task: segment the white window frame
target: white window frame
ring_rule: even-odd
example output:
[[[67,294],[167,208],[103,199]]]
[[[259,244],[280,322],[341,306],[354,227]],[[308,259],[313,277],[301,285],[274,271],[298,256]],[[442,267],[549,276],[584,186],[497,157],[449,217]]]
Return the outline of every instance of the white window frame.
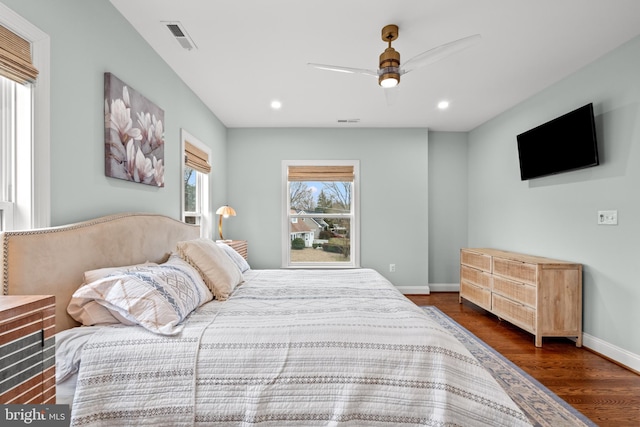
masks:
[[[210,199],[210,180],[211,173],[207,174],[196,171],[196,212],[185,212],[185,185],[184,181],[185,165],[185,142],[187,141],[197,148],[205,152],[210,159],[211,157],[211,149],[205,144],[185,130],[181,128],[181,150],[182,156],[180,180],[181,180],[180,188],[182,221],[185,221],[187,216],[192,217],[196,217],[196,222],[200,227],[200,233],[201,237],[212,237],[213,227],[213,214]]]
[[[14,229],[28,229],[46,227],[51,226],[50,141],[50,37],[38,28],[0,2],[0,24],[7,28],[31,43],[32,61],[38,72],[37,82],[32,86],[32,131],[30,137],[30,143],[22,143],[16,153],[18,157],[16,163],[16,183],[21,184],[17,189],[16,200],[10,208],[5,201],[1,206],[3,220],[12,217]]]
[[[282,203],[283,208],[282,217],[281,245],[282,251],[281,256],[283,268],[306,268],[323,269],[360,268],[360,213],[359,160],[282,160]],[[350,262],[332,262],[292,263],[290,258],[291,244],[289,223],[292,219],[290,200],[290,193],[288,177],[288,166],[354,166],[354,177],[352,187],[351,213],[342,215],[349,218],[351,226],[350,237]],[[318,213],[296,214],[293,218],[311,218],[318,217]]]

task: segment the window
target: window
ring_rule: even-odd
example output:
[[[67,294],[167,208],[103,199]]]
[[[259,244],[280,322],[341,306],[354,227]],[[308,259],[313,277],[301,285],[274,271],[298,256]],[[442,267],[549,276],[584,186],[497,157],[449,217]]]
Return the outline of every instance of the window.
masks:
[[[25,227],[19,213],[23,208],[28,210],[30,203],[29,198],[24,196],[30,196],[31,192],[21,186],[30,181],[31,162],[29,146],[31,145],[31,107],[32,93],[31,86],[19,84],[0,75],[0,137],[2,141],[0,153],[0,163],[1,167],[0,180],[0,189],[2,193],[0,198],[1,220],[0,226],[2,230],[10,230],[17,228],[29,228],[29,224]],[[14,211],[16,217],[14,222]],[[28,217],[26,222],[30,222]]]
[[[0,3],[0,77],[0,230],[46,227],[50,225],[50,164],[49,131],[49,64],[50,40],[46,34]],[[4,60],[10,58],[9,63]]]
[[[359,267],[359,161],[283,161],[283,226],[282,249],[283,267],[326,268],[336,268]]]
[[[200,225],[202,237],[211,236],[212,230],[212,217],[209,200],[209,173],[211,168],[209,162],[209,157],[210,151],[208,147],[183,129],[181,135],[184,158],[185,159],[182,170],[183,181],[182,190],[182,203],[183,221],[187,223]]]

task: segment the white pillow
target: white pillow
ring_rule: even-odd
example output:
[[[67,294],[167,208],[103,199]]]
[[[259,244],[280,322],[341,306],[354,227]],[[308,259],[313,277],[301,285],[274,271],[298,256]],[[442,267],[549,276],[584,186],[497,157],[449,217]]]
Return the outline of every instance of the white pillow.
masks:
[[[126,266],[110,267],[101,268],[88,271],[84,272],[84,283],[92,282],[102,278],[106,276],[119,271],[136,269],[140,267],[145,267],[158,264],[147,261],[145,263]]]
[[[241,255],[232,247],[222,242],[216,242],[217,245],[223,249],[226,254],[234,263],[240,269],[241,273],[248,271],[250,267],[246,259]]]
[[[85,326],[116,324],[135,325],[136,323],[132,322],[115,312],[110,311],[109,309],[92,299],[72,297],[68,306],[67,311],[71,317]],[[156,263],[147,262],[146,263],[116,267],[109,267],[91,270],[84,273],[84,284],[90,283],[98,280],[115,273],[122,273],[128,271],[132,271],[151,266],[157,266]]]
[[[216,299],[223,301],[227,299],[237,285],[243,282],[243,277],[241,271],[217,244],[209,239],[201,238],[192,240],[179,242],[177,245],[177,250],[181,257],[198,270],[206,284],[213,293]]]
[[[74,293],[72,297],[94,302],[108,309],[115,318],[120,317],[158,334],[171,335],[179,333],[183,328],[182,321],[195,309],[213,297],[196,271],[176,255],[172,255],[166,263],[154,266],[143,267],[113,273],[99,280],[83,285]]]

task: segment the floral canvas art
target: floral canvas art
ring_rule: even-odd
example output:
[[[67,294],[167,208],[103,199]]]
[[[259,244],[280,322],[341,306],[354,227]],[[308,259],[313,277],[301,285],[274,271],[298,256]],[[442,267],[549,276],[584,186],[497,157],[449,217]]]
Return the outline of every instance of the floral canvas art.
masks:
[[[164,187],[164,111],[109,72],[104,74],[105,106],[105,176],[161,187]]]

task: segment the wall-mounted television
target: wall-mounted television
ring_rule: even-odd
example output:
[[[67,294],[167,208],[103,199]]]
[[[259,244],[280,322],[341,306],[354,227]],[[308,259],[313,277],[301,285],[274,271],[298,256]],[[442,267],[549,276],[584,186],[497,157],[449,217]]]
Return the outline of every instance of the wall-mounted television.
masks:
[[[518,135],[517,140],[520,168],[521,180],[525,180],[598,165],[599,161],[595,123],[592,102]]]

